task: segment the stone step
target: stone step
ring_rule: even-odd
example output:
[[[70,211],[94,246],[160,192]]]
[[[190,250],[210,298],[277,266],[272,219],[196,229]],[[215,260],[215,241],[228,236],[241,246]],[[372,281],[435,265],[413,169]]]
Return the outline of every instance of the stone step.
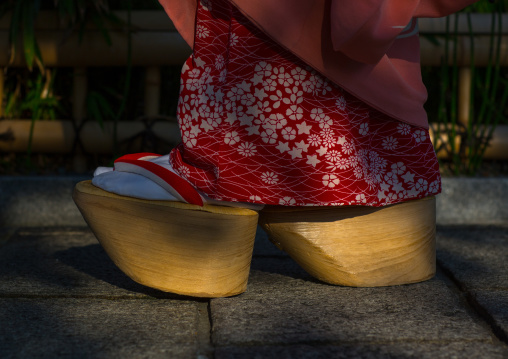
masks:
[[[80,226],[85,224],[71,197],[73,188],[76,183],[89,177],[77,176],[54,176],[50,177],[10,176],[1,176],[0,181],[0,226],[16,227],[49,226]],[[508,222],[508,178],[443,178],[443,193],[437,197],[437,224],[499,224]]]

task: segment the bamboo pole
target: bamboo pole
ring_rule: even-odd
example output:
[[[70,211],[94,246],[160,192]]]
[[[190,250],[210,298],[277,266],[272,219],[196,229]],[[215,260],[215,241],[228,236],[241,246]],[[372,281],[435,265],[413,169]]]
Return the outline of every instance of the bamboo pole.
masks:
[[[112,46],[108,45],[99,31],[88,31],[80,43],[77,35],[68,36],[66,32],[58,30],[39,30],[37,34],[37,39],[45,65],[51,66],[126,66],[127,39],[122,31],[111,31]],[[133,50],[132,65],[137,66],[158,66],[182,64],[192,51],[178,33],[170,28],[166,30],[146,31],[140,30],[133,33],[132,42]],[[423,66],[439,66],[444,53],[444,38],[437,37],[438,45],[421,35],[421,61]],[[475,36],[474,43],[476,57],[474,62],[478,66],[487,66],[489,59],[489,50],[490,38],[488,34]],[[468,35],[459,35],[458,58],[459,65],[466,66],[470,64],[470,40]],[[0,67],[9,65],[8,31],[0,29]],[[501,42],[501,66],[508,66],[508,35],[503,35]],[[22,50],[20,46],[17,50],[17,55],[10,66],[25,66]]]
[[[47,66],[72,66],[82,70],[88,66],[124,66],[126,62],[125,54],[127,41],[122,29],[111,28],[113,46],[107,45],[99,31],[92,29],[87,32],[81,44],[74,35],[70,36],[63,35],[61,22],[50,20],[57,14],[41,12],[36,24],[38,40]],[[157,84],[149,84],[155,77],[154,67],[171,64],[182,63],[191,51],[163,12],[134,12],[133,22],[139,29],[133,36],[133,65],[149,66],[146,82],[147,111],[155,114],[159,104],[147,102],[159,98],[149,93],[157,93]],[[36,124],[34,152],[68,152],[72,146],[74,135],[67,130],[72,127],[71,123],[55,125],[55,133],[48,135],[56,141],[54,147],[41,139],[38,130],[49,126],[41,121]],[[475,65],[480,66],[487,65],[491,16],[474,14],[473,19],[473,27],[476,35],[474,40],[475,52]],[[4,120],[0,122],[0,135],[11,127],[17,139],[10,144],[0,141],[0,151],[24,152],[28,143],[23,141],[24,135],[18,132],[21,127],[28,133],[23,122],[16,119],[17,124]],[[498,126],[486,154],[486,158],[508,158],[508,126]],[[460,71],[459,118],[462,123],[467,123],[469,116],[469,92],[471,84],[469,69],[464,67]],[[442,46],[437,46],[421,35],[421,56],[422,64],[439,66],[442,57],[444,38],[437,37]],[[459,37],[459,66],[468,66],[470,59],[470,42],[467,24],[463,15],[459,15],[459,33],[464,35]],[[6,66],[8,62],[7,53],[9,20],[7,16],[0,19],[0,96],[2,92],[3,78],[2,66]],[[419,24],[421,32],[440,36],[444,31],[445,19],[420,19]],[[75,82],[73,114],[74,119],[85,118],[85,97],[77,94],[78,81],[87,81],[85,77]],[[89,146],[86,141],[96,142],[94,136],[103,137],[105,132],[98,127],[94,130],[88,129],[88,123],[83,130],[90,131],[89,135],[84,136],[84,145]],[[501,44],[501,66],[508,66],[508,36],[503,36]],[[176,142],[179,135],[176,125],[171,123],[170,128],[157,133],[163,134]],[[120,130],[133,135],[138,131],[143,131],[142,123],[135,129],[129,123],[124,131],[120,125]],[[108,153],[108,145],[97,142],[98,150],[86,148],[93,153]],[[24,66],[22,51],[18,51],[18,56],[14,62],[13,66]],[[508,34],[508,15],[503,16],[503,33]],[[449,141],[442,132],[440,140]],[[23,143],[20,150],[15,143]],[[3,110],[0,104],[0,117]],[[445,156],[442,151],[438,156]],[[86,85],[84,92],[86,97]]]
[[[471,67],[461,67],[459,70],[458,105],[458,122],[467,127],[470,119],[471,103],[472,74]]]
[[[145,110],[144,112],[146,116],[155,116],[159,115],[160,101],[161,79],[161,74],[160,67],[154,66],[150,66],[145,69],[145,93],[144,100]]]
[[[176,31],[175,26],[165,12],[160,10],[134,10],[131,14],[132,25],[136,30],[159,31]],[[34,27],[39,30],[60,30],[69,31],[70,19],[66,17],[62,17],[56,10],[42,10],[37,13],[35,20]],[[127,22],[128,14],[127,10],[112,11],[114,15],[125,23],[120,23],[106,22],[105,25],[108,30],[123,31],[125,28],[124,24]],[[9,13],[0,18],[0,30],[9,30],[11,22],[11,15]],[[94,21],[90,21],[84,25],[84,29],[96,31],[98,26]]]
[[[451,151],[451,139],[448,134],[449,132],[444,124],[438,125],[440,124],[431,124],[429,131],[430,138],[434,146],[437,150],[437,157],[441,159],[448,158]],[[461,138],[457,135],[454,139],[455,148],[460,148]],[[437,131],[436,126],[439,126],[439,131]],[[436,136],[438,132],[439,134],[439,138]]]
[[[490,159],[504,159],[504,160],[508,158],[508,125],[498,125],[493,133],[493,136],[488,147],[487,148],[483,158]]]
[[[101,32],[89,24],[85,35],[80,42],[78,34],[70,34],[66,30],[66,24],[62,24],[56,12],[41,11],[37,18],[36,25],[36,37],[46,66],[123,66],[127,62],[125,57],[127,41],[123,28],[108,27],[112,42],[111,46],[107,44]],[[137,29],[133,36],[133,55],[132,62],[134,66],[153,66],[183,63],[190,53],[190,48],[176,31],[172,23],[162,11],[134,11],[132,18],[133,24]],[[421,57],[423,65],[439,66],[443,53],[444,40],[440,35],[444,34],[446,29],[446,19],[419,19],[419,26],[421,35],[431,34],[442,44],[438,46],[424,36],[420,36],[421,46]],[[473,14],[474,43],[477,56],[475,62],[479,67],[488,64],[489,35],[491,27],[491,16],[487,14]],[[459,14],[459,64],[464,65],[469,63],[470,44],[467,20],[464,14]],[[5,16],[0,21],[0,66],[7,66],[9,62],[9,17]],[[503,15],[503,30],[501,62],[503,66],[508,66],[508,19],[508,15]],[[19,47],[12,66],[25,66],[22,49]],[[124,13],[118,12],[117,16],[126,17]]]
[[[86,100],[88,84],[86,67],[75,67],[73,73],[73,85],[72,100],[73,98],[72,106],[73,120],[77,128],[79,128],[86,117]],[[78,145],[75,149],[73,160],[73,168],[76,173],[86,173],[87,168],[86,158],[81,148]]]
[[[508,159],[508,125],[498,125],[493,133],[493,136],[486,150],[484,157],[486,159]],[[439,149],[437,153],[438,158],[448,158],[451,149],[450,144],[450,139],[447,133],[448,131],[445,126],[441,126],[440,137],[436,139],[436,131],[431,127],[429,130],[432,143],[439,148],[440,144],[444,144],[444,148]],[[455,139],[455,148],[460,148],[461,139],[457,136]],[[486,130],[487,134],[490,130]]]
[[[75,67],[73,70],[73,80],[72,103],[72,109],[73,119],[78,126],[80,125],[82,121],[86,118],[86,99],[88,87],[87,70],[85,67]]]
[[[33,142],[33,152],[44,153],[70,153],[74,142],[75,134],[71,121],[37,121],[35,124]],[[95,121],[84,124],[80,137],[86,152],[97,154],[104,154],[111,153],[113,146],[112,136],[113,124],[109,122],[105,123],[103,130]],[[25,152],[28,144],[28,136],[31,120],[0,120],[0,134],[11,132],[14,139],[10,141],[0,141],[0,152]],[[508,155],[508,125],[499,125],[494,132],[493,138],[485,154],[486,159],[506,159]],[[176,144],[180,142],[180,136],[176,119],[171,121],[155,123],[152,129],[162,139],[170,143]],[[123,121],[118,123],[118,141],[123,141],[136,135],[144,130],[144,123]],[[441,132],[439,141],[446,143],[449,141],[444,127]],[[430,133],[432,142],[436,141],[435,134],[431,128]],[[446,158],[446,151],[438,152],[438,157]],[[456,141],[461,140],[456,137]]]
[[[5,79],[4,72],[5,69],[2,67],[0,67],[0,118],[3,117],[4,107],[4,83]]]
[[[421,53],[421,63],[425,66],[440,66],[445,51],[446,43],[444,39],[439,37],[435,38],[438,44],[433,43],[432,41],[422,36],[420,37]],[[486,35],[480,35],[474,37],[473,43],[475,54],[474,64],[479,67],[488,65],[489,59],[490,36]],[[471,41],[468,35],[460,35],[457,37],[458,45],[457,64],[460,66],[469,66],[471,63],[470,53],[471,55]],[[501,37],[501,45],[500,66],[508,66],[508,36],[505,35]],[[449,65],[453,65],[453,57],[450,55]],[[450,40],[448,47],[452,49],[453,45]]]
[[[442,18],[422,18],[418,19],[418,25],[421,34],[434,34],[438,35],[446,33],[446,17]],[[491,33],[492,15],[488,13],[473,13],[472,16],[472,27],[475,34],[489,35]],[[458,19],[458,33],[464,35],[469,35],[470,31],[468,21],[468,14],[460,13],[450,17],[451,25],[450,23],[451,28],[455,28],[455,19]],[[502,14],[502,34],[508,34],[508,14]]]
[[[63,120],[48,121],[42,120],[35,123],[32,147],[33,153],[69,153],[72,149],[75,138],[75,132],[71,121]],[[80,139],[87,153],[98,154],[111,154],[113,149],[113,123],[107,121],[102,129],[97,122],[88,122],[83,125],[80,135]],[[0,134],[11,132],[13,139],[9,141],[0,141],[0,152],[25,152],[28,144],[28,137],[31,120],[0,120]],[[158,122],[153,125],[152,130],[163,140],[176,145],[180,140],[179,130],[175,119],[170,121]],[[143,123],[136,121],[123,121],[118,123],[118,138],[120,142],[128,139],[142,132],[145,128]]]
[[[88,31],[81,42],[76,34],[69,36],[63,31],[50,30],[52,31],[37,31],[36,36],[45,66],[56,67],[126,66],[127,40],[123,32],[115,31],[110,32],[112,44],[106,43],[102,33],[98,31]],[[179,65],[184,63],[191,52],[190,48],[177,32],[147,32],[141,31],[132,33],[132,66],[143,66]],[[9,65],[8,31],[0,31],[0,66],[22,67],[26,66],[21,45],[19,43],[13,62]]]
[[[68,66],[72,67],[79,66],[83,67],[98,66],[125,66],[128,41],[123,25],[113,25],[106,23],[106,29],[111,40],[111,45],[105,40],[103,32],[92,21],[85,25],[86,30],[82,39],[77,31],[69,32],[68,23],[63,22],[56,11],[40,11],[36,19],[35,26],[36,39],[45,65],[52,67]],[[168,16],[162,11],[133,11],[132,16],[132,25],[136,30],[132,35],[132,66],[148,66],[182,64],[191,53],[190,48],[176,30]],[[10,15],[0,18],[0,66],[24,67],[25,63],[21,41],[17,43],[16,55],[11,64],[9,60],[9,41]],[[115,12],[115,15],[126,21],[127,12]]]

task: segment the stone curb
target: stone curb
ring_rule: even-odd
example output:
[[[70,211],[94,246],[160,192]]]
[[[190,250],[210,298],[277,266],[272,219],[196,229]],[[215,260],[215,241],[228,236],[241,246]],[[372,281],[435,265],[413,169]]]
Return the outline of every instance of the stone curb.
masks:
[[[49,177],[13,176],[0,176],[0,226],[17,227],[81,226],[86,224],[72,200],[72,191],[75,183],[89,178],[82,176],[53,176]],[[499,224],[508,222],[508,178],[443,178],[443,193],[437,197],[437,222],[444,225],[457,224]]]
[[[50,176],[46,177],[24,176],[1,176],[0,181],[0,226],[17,227],[28,227],[41,226],[45,227],[56,226],[82,226],[86,224],[72,199],[72,192],[76,183],[89,178],[82,176]]]
[[[438,224],[448,225],[455,224],[476,224],[480,225],[491,224],[499,224],[508,223],[508,177],[486,178],[462,178],[443,178],[442,183],[442,192],[437,198],[437,220]]]

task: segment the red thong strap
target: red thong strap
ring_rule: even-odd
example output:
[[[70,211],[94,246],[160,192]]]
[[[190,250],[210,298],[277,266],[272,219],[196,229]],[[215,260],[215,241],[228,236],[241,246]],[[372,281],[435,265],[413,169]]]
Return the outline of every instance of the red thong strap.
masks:
[[[128,154],[120,157],[115,160],[114,163],[119,162],[121,162],[125,160],[147,160],[162,156],[159,154],[152,153],[146,152],[142,152],[144,153],[138,153]]]
[[[173,172],[155,163],[145,160],[152,158],[161,156],[157,154],[147,153],[138,153],[123,156],[114,161],[114,168],[116,171],[133,173],[141,175],[155,182],[182,202],[203,206],[203,200],[201,196],[193,186],[184,179]]]

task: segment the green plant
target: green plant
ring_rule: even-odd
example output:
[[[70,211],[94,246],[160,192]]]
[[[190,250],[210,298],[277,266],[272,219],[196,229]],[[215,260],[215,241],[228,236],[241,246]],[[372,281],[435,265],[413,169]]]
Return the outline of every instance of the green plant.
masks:
[[[445,53],[442,62],[440,78],[440,91],[437,115],[436,138],[440,138],[444,132],[449,140],[445,143],[435,140],[436,150],[447,150],[450,161],[446,163],[453,174],[457,175],[461,174],[472,175],[476,174],[480,167],[486,150],[496,127],[504,116],[503,112],[508,102],[508,81],[500,67],[502,23],[502,14],[508,7],[507,1],[493,3],[487,2],[480,2],[465,10],[467,16],[470,48],[470,69],[472,80],[471,91],[469,95],[470,107],[467,125],[459,122],[458,105],[459,81],[458,48],[458,14],[447,18],[446,22],[445,47]],[[491,12],[491,22],[489,52],[489,61],[484,71],[475,67],[475,52],[474,31],[471,18],[472,11]],[[451,19],[455,19],[453,28]]]
[[[7,77],[6,86],[8,90],[6,96],[5,112],[6,116],[20,118],[25,117],[41,119],[55,119],[61,110],[59,98],[53,92],[56,75],[56,70],[45,69],[44,72],[40,72],[18,71]]]
[[[126,27],[126,31],[130,33],[130,20],[127,25],[113,14],[107,0],[4,0],[0,6],[0,18],[10,15],[9,43],[10,47],[10,63],[16,56],[16,51],[22,50],[27,71],[15,71],[16,82],[10,85],[13,90],[8,92],[4,114],[8,117],[28,117],[32,120],[27,155],[31,154],[31,142],[35,121],[42,119],[55,119],[57,113],[61,112],[62,108],[58,97],[54,96],[53,86],[56,72],[46,68],[35,35],[35,23],[37,15],[41,9],[52,9],[57,11],[61,24],[65,24],[68,31],[78,31],[80,42],[85,34],[85,25],[91,23],[102,33],[105,41],[111,46],[112,42],[107,29],[108,25]],[[90,91],[86,102],[88,113],[102,125],[104,119],[118,119],[122,111],[116,114],[104,95],[97,91]],[[122,2],[128,5],[130,18],[130,6],[131,0]],[[130,85],[126,80],[125,89]],[[17,43],[22,43],[18,48]]]
[[[41,9],[55,9],[59,15],[60,22],[67,25],[68,30],[74,31],[78,31],[81,39],[85,31],[85,25],[92,22],[102,33],[109,45],[111,42],[106,26],[108,24],[121,25],[122,21],[115,16],[110,10],[108,0],[50,0],[46,1],[38,0],[4,0],[0,8],[0,18],[9,14],[11,22],[10,23],[9,39],[10,47],[10,59],[13,60],[17,52],[16,44],[21,41],[25,61],[27,66],[30,70],[36,65],[41,71],[45,70],[39,47],[36,40],[35,33],[35,22],[37,15]]]

